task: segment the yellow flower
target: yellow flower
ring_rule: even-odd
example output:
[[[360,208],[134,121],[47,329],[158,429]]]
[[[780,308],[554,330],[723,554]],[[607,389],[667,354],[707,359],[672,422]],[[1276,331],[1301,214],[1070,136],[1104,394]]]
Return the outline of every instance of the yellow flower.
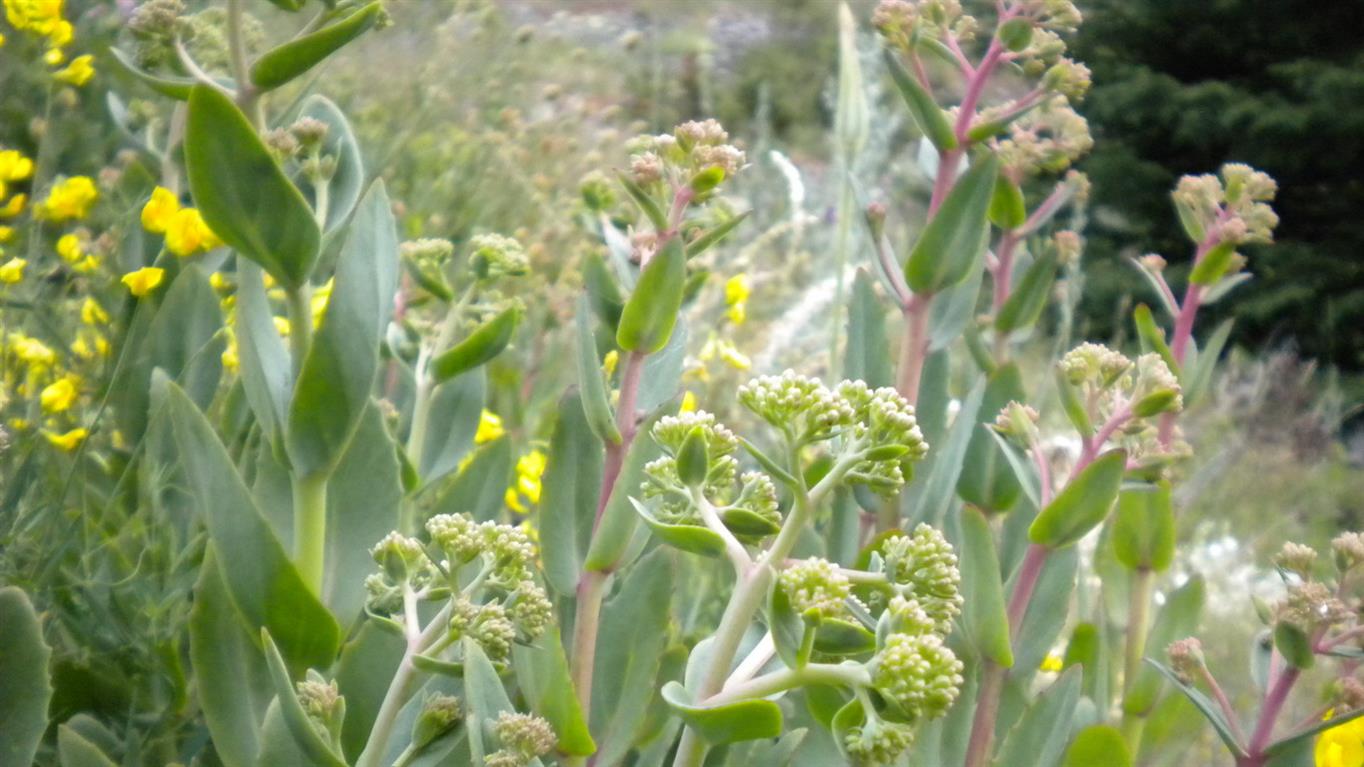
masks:
[[[75,219],[81,219],[87,216],[92,205],[98,199],[98,191],[92,179],[85,176],[75,176],[62,180],[53,186],[46,199],[39,204],[37,214],[41,219],[57,222]]]
[[[12,218],[19,215],[22,211],[27,200],[27,195],[23,194],[15,194],[4,206],[0,207],[0,218]]]
[[[44,412],[51,414],[61,413],[69,409],[76,399],[79,393],[75,377],[69,375],[61,378],[44,388],[40,395],[40,403]]]
[[[161,282],[164,276],[164,269],[156,267],[145,267],[125,274],[120,281],[127,286],[131,294],[136,297],[143,297],[155,289]]]
[[[314,328],[319,328],[325,315],[333,289],[334,279],[329,279],[326,283],[316,288],[310,298],[310,312]]]
[[[221,272],[216,271],[210,274],[209,281],[210,285],[216,292],[224,292],[232,288],[232,282],[226,275]]]
[[[520,514],[524,514],[528,512],[528,507],[522,503],[516,489],[509,487],[504,494],[504,503],[515,512]]]
[[[108,342],[99,332],[89,331],[82,331],[70,346],[71,351],[79,357],[88,360],[98,356],[107,356],[109,348]]]
[[[88,431],[84,428],[78,427],[62,434],[58,434],[45,431],[44,433],[48,441],[55,446],[64,451],[69,452],[73,451],[81,445],[88,435]]]
[[[87,296],[82,303],[81,312],[81,319],[84,324],[93,326],[105,324],[109,321],[109,317],[107,313],[99,303],[92,297]]]
[[[697,408],[697,399],[692,391],[687,390],[684,394],[680,404],[679,413],[688,413],[695,412]]]
[[[141,223],[145,230],[156,234],[164,234],[169,226],[171,218],[180,210],[180,205],[174,193],[163,187],[157,186],[153,191],[147,203],[145,203],[141,212]]]
[[[291,325],[289,320],[284,317],[275,316],[272,318],[276,330],[279,335],[285,337],[289,336],[291,331]]]
[[[45,370],[56,363],[56,353],[40,341],[21,334],[13,334],[10,341],[10,350],[19,360],[35,370]]]
[[[31,177],[33,170],[33,161],[16,150],[2,150],[0,154],[0,182],[11,181],[19,181]]]
[[[484,444],[502,437],[505,433],[502,422],[499,416],[485,409],[481,413],[479,422],[475,437],[475,444]]]
[[[100,258],[92,254],[88,254],[79,262],[72,266],[74,271],[81,274],[88,274],[98,269],[101,264]]]
[[[46,65],[54,67],[60,65],[65,59],[65,53],[59,48],[52,48],[44,53],[43,60]]]
[[[721,359],[735,369],[743,371],[751,368],[751,360],[734,346],[733,343],[727,340],[720,340],[718,347],[718,352]]]
[[[519,458],[516,467],[516,471],[518,478],[518,489],[534,502],[538,503],[541,491],[540,480],[545,470],[547,463],[545,454],[538,450],[533,450]]]
[[[617,350],[611,349],[605,356],[603,362],[603,369],[608,378],[613,374],[618,364],[619,355]]]
[[[193,208],[185,208],[174,213],[166,223],[165,242],[167,249],[177,256],[185,257],[201,251],[207,251],[219,246],[221,242],[203,220],[198,210]]]
[[[9,427],[14,431],[25,431],[29,428],[30,424],[28,420],[23,418],[19,418],[11,418],[8,423]]]
[[[0,265],[0,282],[8,284],[15,284],[22,280],[27,261],[22,258],[12,258]]]
[[[221,362],[225,370],[231,373],[235,373],[239,371],[240,362],[237,342],[234,334],[229,334],[228,339],[228,343],[221,355]]]
[[[57,80],[77,87],[81,87],[88,83],[95,73],[92,63],[94,57],[88,53],[75,58],[65,68],[54,73],[53,77]]]
[[[70,233],[64,235],[58,239],[55,248],[60,257],[68,263],[73,264],[77,262],[84,256],[82,239],[74,233]]]
[[[1321,732],[1314,750],[1314,767],[1364,767],[1364,723],[1357,719]]]
[[[739,273],[728,279],[725,285],[725,297],[727,308],[726,315],[733,324],[743,324],[746,319],[746,303],[751,293],[751,289],[747,273]]]
[[[1054,673],[1059,672],[1064,669],[1064,663],[1063,658],[1055,653],[1049,653],[1043,660],[1038,669],[1045,672],[1050,672]]]
[[[12,240],[14,235],[14,231],[13,227],[0,225],[0,243],[6,243]]]

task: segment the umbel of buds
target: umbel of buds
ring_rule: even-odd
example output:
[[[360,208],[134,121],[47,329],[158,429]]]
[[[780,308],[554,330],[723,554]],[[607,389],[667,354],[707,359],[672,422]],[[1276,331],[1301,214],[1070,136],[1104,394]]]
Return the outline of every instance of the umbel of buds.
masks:
[[[553,750],[557,742],[555,734],[548,722],[537,716],[517,713],[503,712],[493,724],[493,730],[502,748],[486,757],[486,767],[525,767],[538,757]]]
[[[684,122],[675,128],[673,133],[654,136],[647,135],[638,137],[631,142],[630,177],[639,186],[649,190],[660,183],[675,189],[689,188],[694,201],[701,201],[715,191],[718,185],[745,166],[745,153],[730,144],[728,134],[716,120]]]

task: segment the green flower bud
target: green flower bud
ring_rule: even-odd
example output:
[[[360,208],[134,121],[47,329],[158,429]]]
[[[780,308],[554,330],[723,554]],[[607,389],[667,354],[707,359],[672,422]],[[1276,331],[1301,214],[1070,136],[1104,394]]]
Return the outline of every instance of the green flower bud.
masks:
[[[470,241],[472,251],[469,258],[470,265],[477,278],[481,280],[492,280],[507,276],[521,276],[529,273],[529,262],[525,251],[520,242],[513,238],[497,234],[475,235]]]
[[[916,599],[897,595],[892,597],[882,618],[887,623],[886,628],[889,634],[902,634],[917,636],[940,632],[943,626],[928,613]]]
[[[604,174],[598,171],[594,171],[583,178],[579,187],[581,195],[587,207],[594,212],[603,212],[612,208],[616,203],[615,193],[612,184]]]
[[[1013,18],[998,27],[997,36],[1007,49],[1014,52],[1018,52],[1027,48],[1031,41],[1033,29],[1033,22],[1026,18]]]
[[[366,609],[378,615],[390,615],[401,612],[403,608],[402,590],[394,586],[381,574],[375,573],[366,577],[365,582],[366,596]]]
[[[538,638],[554,620],[553,606],[542,588],[527,580],[512,593],[509,599],[509,608],[511,617],[528,639]]]
[[[545,720],[535,715],[507,712],[502,712],[494,723],[493,728],[504,751],[510,751],[523,757],[528,763],[531,759],[552,752],[557,744],[557,738],[551,725]]]
[[[459,698],[437,693],[426,696],[422,709],[414,723],[411,738],[412,747],[416,750],[422,749],[455,729],[460,723],[461,707]]]
[[[779,586],[784,590],[795,612],[802,615],[812,613],[820,617],[838,617],[846,612],[845,601],[851,594],[851,584],[835,565],[821,558],[811,558],[792,565],[778,575]]]
[[[1027,450],[1040,441],[1040,433],[1038,429],[1039,414],[1030,406],[1012,400],[997,416],[992,428],[1015,444]]]
[[[422,567],[425,557],[421,544],[416,540],[402,535],[396,531],[390,533],[370,550],[371,555],[384,570],[385,574],[394,581],[402,582]]]
[[[873,686],[883,695],[912,716],[927,718],[933,718],[944,715],[955,700],[963,683],[963,665],[937,634],[913,636],[904,634],[892,634],[887,638],[885,646],[870,662],[873,667]]]
[[[459,566],[471,561],[484,550],[484,534],[479,525],[465,514],[440,514],[432,517],[426,522],[426,529],[433,543],[440,547],[450,560],[452,565]]]
[[[1364,534],[1357,532],[1345,532],[1336,537],[1331,543],[1336,567],[1342,573],[1350,570],[1364,562]]]
[[[324,739],[331,741],[334,735],[339,733],[345,713],[345,703],[335,682],[327,680],[317,672],[310,669],[305,679],[296,684],[296,690],[299,701],[313,726]]]
[[[909,587],[921,607],[935,622],[943,634],[950,630],[951,622],[960,612],[962,601],[958,560],[951,546],[937,530],[925,524],[919,524],[911,535],[897,535],[889,538],[883,543],[884,573],[892,583]]]
[[[852,422],[856,412],[846,399],[836,394],[815,379],[787,370],[779,376],[763,376],[753,379],[739,388],[738,396],[742,404],[771,425],[780,429],[789,429],[799,436],[800,442],[811,442],[830,438]]]
[[[911,725],[885,721],[869,714],[867,720],[862,726],[851,729],[845,737],[844,746],[848,754],[857,765],[890,765],[913,744],[915,731]]]
[[[454,603],[450,621],[450,632],[454,639],[469,637],[482,648],[491,660],[498,661],[506,660],[510,653],[511,646],[516,639],[516,628],[507,617],[505,609],[497,603],[477,605],[460,596]]]

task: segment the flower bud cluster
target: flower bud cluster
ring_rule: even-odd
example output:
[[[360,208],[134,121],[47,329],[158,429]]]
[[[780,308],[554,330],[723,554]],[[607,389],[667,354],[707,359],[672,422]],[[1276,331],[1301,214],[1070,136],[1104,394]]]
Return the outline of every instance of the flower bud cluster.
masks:
[[[888,721],[875,717],[868,717],[867,721],[860,726],[851,729],[845,737],[844,746],[847,753],[857,765],[878,765],[891,764],[914,743],[915,729],[911,725]]]
[[[501,749],[486,757],[486,767],[525,767],[537,758],[553,751],[557,744],[557,737],[547,721],[535,715],[507,712],[502,712],[492,725]]]
[[[1318,554],[1314,549],[1308,546],[1290,541],[1284,543],[1281,549],[1275,556],[1273,561],[1276,567],[1283,571],[1292,573],[1305,580],[1311,579]]]
[[[1021,448],[1028,449],[1039,442],[1040,436],[1038,425],[1041,416],[1031,406],[1011,400],[998,414],[992,427],[999,434]]]
[[[1183,176],[1172,194],[1181,222],[1191,239],[1201,244],[1210,239],[1216,244],[1238,245],[1271,243],[1279,219],[1270,204],[1276,195],[1277,185],[1271,176],[1242,164],[1228,163],[1221,168],[1219,177],[1210,174]]]
[[[892,45],[902,50],[909,50],[923,40],[940,40],[949,35],[960,41],[974,40],[981,26],[976,18],[963,12],[960,0],[881,0],[873,14],[873,24],[879,33]]]
[[[1331,543],[1334,561],[1339,572],[1346,573],[1364,562],[1364,534],[1357,532],[1346,532],[1337,536]]]
[[[419,751],[450,732],[459,726],[462,708],[460,699],[454,696],[438,693],[430,693],[425,697],[421,711],[413,724],[411,743],[414,750]]]
[[[1338,625],[1349,619],[1353,613],[1348,606],[1325,584],[1315,580],[1289,585],[1288,593],[1274,608],[1275,622],[1287,622],[1295,625],[1308,635],[1320,628]]]
[[[1130,408],[1130,414],[1136,419],[1130,428],[1124,428],[1124,434],[1135,434],[1145,425],[1141,420],[1166,412],[1177,412],[1183,408],[1182,391],[1177,378],[1160,355],[1155,353],[1143,354],[1134,361],[1119,352],[1099,344],[1085,343],[1067,353],[1057,365],[1066,384],[1076,389],[1082,401],[1094,404],[1096,410],[1088,415],[1096,421],[1106,420],[1122,408]]]
[[[795,436],[798,445],[832,438],[852,422],[856,414],[852,404],[816,379],[798,374],[789,369],[778,376],[760,376],[740,386],[738,394],[740,403],[772,426]]]
[[[768,522],[773,530],[779,527],[781,519],[775,486],[767,475],[754,471],[746,472],[736,480],[738,463],[734,455],[738,447],[738,440],[728,428],[716,422],[715,416],[702,410],[661,418],[654,426],[650,435],[663,448],[665,455],[645,465],[644,497],[661,499],[658,511],[660,519],[675,524],[703,524],[690,489],[678,474],[678,455],[689,435],[698,430],[706,446],[705,477],[698,490],[706,502],[714,504],[723,519],[726,512],[742,511],[757,515]],[[737,528],[735,534],[746,538]]]
[[[647,189],[663,181],[674,188],[689,184],[699,196],[710,192],[725,179],[731,177],[745,166],[745,153],[729,143],[729,134],[714,118],[702,121],[690,121],[677,126],[672,134],[642,135],[632,140],[628,147],[631,154],[630,175],[635,182]]]
[[[960,613],[963,601],[960,591],[960,574],[957,557],[953,549],[940,532],[926,524],[919,524],[910,535],[895,535],[886,540],[882,546],[883,572],[895,591],[908,599],[913,598],[919,609],[932,621],[934,632],[944,635],[950,631],[952,621]],[[892,617],[909,625],[919,622],[917,618],[911,620],[911,609],[903,605]]]
[[[872,685],[889,701],[914,718],[935,718],[944,715],[955,700],[964,681],[962,674],[964,666],[947,645],[943,636],[934,633],[916,635],[905,633],[889,634],[883,647],[872,662],[873,669]]]
[[[1172,671],[1186,684],[1190,684],[1199,677],[1205,664],[1201,643],[1197,638],[1190,637],[1175,641],[1170,645],[1167,651]]]
[[[345,701],[334,681],[328,681],[315,670],[309,669],[305,679],[296,683],[296,692],[298,699],[312,726],[324,740],[330,742],[339,737],[346,710]]]
[[[903,468],[908,462],[920,460],[927,454],[928,446],[916,421],[914,408],[894,388],[884,387],[873,390],[861,381],[843,381],[837,388],[837,394],[849,403],[853,410],[853,419],[848,430],[852,443],[861,446],[862,459],[848,475],[850,481],[868,485],[872,490],[888,494],[897,493],[906,481]]]
[[[851,583],[835,564],[821,558],[810,558],[798,562],[786,568],[778,575],[778,585],[785,593],[794,611],[801,615],[814,615],[820,617],[840,617],[847,613],[845,602],[851,595]]]
[[[529,262],[526,251],[520,242],[513,238],[498,234],[482,234],[471,237],[469,261],[470,268],[478,279],[490,281],[509,276],[523,276],[529,272]]]
[[[1043,106],[1019,118],[1010,125],[1006,136],[997,141],[996,152],[1011,178],[1020,179],[1045,173],[1056,173],[1064,170],[1092,149],[1093,141],[1087,121],[1072,108],[1064,98],[1052,98]],[[1088,70],[1083,73],[1087,86]]]
[[[134,41],[134,59],[140,67],[152,71],[170,65],[176,58],[174,46],[181,15],[185,12],[184,0],[148,0],[135,8],[125,27]]]

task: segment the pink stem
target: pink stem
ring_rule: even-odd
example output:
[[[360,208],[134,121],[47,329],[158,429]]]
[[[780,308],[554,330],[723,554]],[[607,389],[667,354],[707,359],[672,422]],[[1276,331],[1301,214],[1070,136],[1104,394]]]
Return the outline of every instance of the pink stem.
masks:
[[[931,305],[932,295],[913,295],[904,309],[906,328],[902,337],[901,354],[897,379],[897,388],[901,395],[911,404],[916,403],[923,369],[928,349],[928,338],[929,310]]]
[[[1016,234],[1013,230],[1005,230],[997,250],[998,261],[994,270],[993,313],[998,316],[1009,296],[1011,291],[1011,280],[1014,254],[1019,241]]]
[[[1037,585],[1042,569],[1051,551],[1047,547],[1034,543],[1029,545],[1019,571],[1019,576],[1009,602],[1007,610],[1012,635],[1016,636]]]

